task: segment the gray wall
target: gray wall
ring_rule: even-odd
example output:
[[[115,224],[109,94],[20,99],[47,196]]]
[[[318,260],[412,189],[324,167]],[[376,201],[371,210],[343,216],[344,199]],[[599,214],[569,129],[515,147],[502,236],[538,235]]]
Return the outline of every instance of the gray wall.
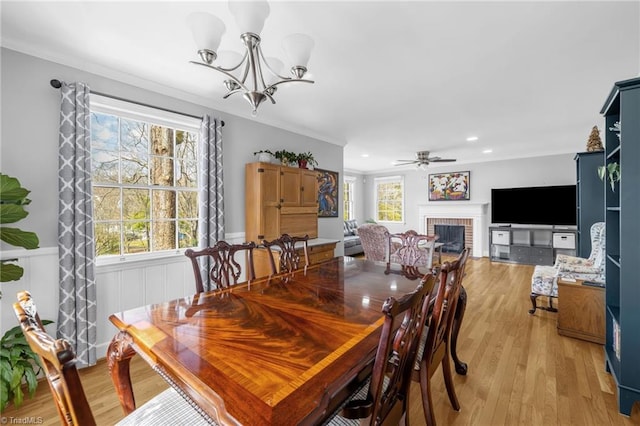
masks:
[[[418,204],[428,204],[427,179],[429,174],[433,173],[457,171],[470,171],[470,199],[467,203],[491,203],[491,188],[498,188],[576,184],[576,168],[574,160],[574,154],[559,155],[471,164],[450,164],[443,166],[430,165],[428,171],[418,171],[414,169],[400,168],[396,171],[365,176],[364,193],[364,218],[375,218],[375,208],[374,177],[400,175],[404,176],[405,192],[405,224],[385,224],[391,232],[400,232],[410,229],[419,230],[418,217]],[[462,205],[467,201],[441,201],[431,203],[450,203],[454,205]],[[541,206],[541,208],[552,208],[552,206]]]
[[[41,242],[40,247],[54,247],[57,243],[57,159],[59,108],[59,91],[52,88],[48,82],[53,78],[69,82],[81,81],[88,84],[94,91],[195,115],[209,114],[220,117],[226,122],[223,133],[226,233],[244,232],[244,163],[254,161],[253,152],[262,149],[278,150],[283,149],[298,152],[311,151],[319,163],[318,167],[343,172],[343,147],[266,125],[161,94],[142,89],[91,73],[2,48],[1,52],[2,140],[0,167],[3,173],[18,177],[24,186],[32,191],[28,217],[20,222],[20,228],[37,232]],[[319,236],[326,238],[342,239],[342,218],[319,219]],[[342,254],[341,247],[336,254]]]

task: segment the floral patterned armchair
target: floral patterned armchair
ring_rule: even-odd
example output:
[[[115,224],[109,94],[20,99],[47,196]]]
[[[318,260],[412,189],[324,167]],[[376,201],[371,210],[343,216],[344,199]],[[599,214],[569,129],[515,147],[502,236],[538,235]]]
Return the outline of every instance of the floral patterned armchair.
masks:
[[[589,258],[582,258],[561,254],[557,255],[555,264],[551,266],[536,265],[532,277],[531,291],[530,298],[533,306],[529,313],[531,314],[535,313],[536,309],[542,309],[554,312],[558,310],[553,307],[552,298],[558,298],[558,287],[557,282],[559,277],[596,282],[605,283],[605,222],[597,222],[592,225],[590,232],[592,249]],[[549,307],[538,307],[536,301],[539,296],[549,296]]]
[[[583,258],[560,254],[556,257],[556,261],[554,266],[557,270],[559,276],[601,283],[605,282],[605,222],[597,222],[592,225],[590,232],[592,249],[589,258]]]

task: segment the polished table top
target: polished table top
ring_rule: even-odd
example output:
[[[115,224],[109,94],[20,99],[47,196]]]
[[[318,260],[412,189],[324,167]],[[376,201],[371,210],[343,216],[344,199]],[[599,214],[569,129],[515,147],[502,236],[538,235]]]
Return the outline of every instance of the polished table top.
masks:
[[[164,303],[151,305],[114,314],[109,318],[117,328],[126,332],[117,334],[111,345],[109,359],[117,364],[122,357],[127,364],[126,346],[130,345],[219,424],[258,425],[314,424],[326,417],[354,389],[355,383],[363,380],[371,367],[383,322],[382,305],[386,297],[403,295],[414,290],[418,282],[396,274],[384,275],[384,265],[368,261],[344,257],[309,267],[306,274],[299,270],[288,280],[278,277],[257,280],[224,290],[205,293]],[[112,369],[112,376],[117,389],[126,395],[123,382]]]

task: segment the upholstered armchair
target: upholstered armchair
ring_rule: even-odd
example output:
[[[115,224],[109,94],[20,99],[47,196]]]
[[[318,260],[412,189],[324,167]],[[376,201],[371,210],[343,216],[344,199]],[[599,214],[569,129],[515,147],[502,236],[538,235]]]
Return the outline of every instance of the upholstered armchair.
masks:
[[[588,258],[583,258],[561,254],[557,255],[554,267],[558,270],[558,275],[564,277],[601,283],[605,282],[605,222],[597,222],[592,225],[590,232],[592,250]]]
[[[365,223],[358,227],[358,235],[360,238],[365,256],[366,259],[374,261],[386,262],[388,257],[388,230],[385,226],[371,223]]]
[[[552,266],[536,265],[533,271],[530,297],[532,304],[532,309],[528,311],[532,315],[537,309],[542,309],[554,312],[558,311],[553,306],[552,298],[558,298],[558,287],[557,282],[559,277],[603,283],[605,282],[605,222],[597,222],[592,225],[590,232],[592,249],[589,258],[582,258],[561,254],[557,255],[555,264]],[[536,304],[538,296],[548,296],[549,302],[549,307],[541,307]]]

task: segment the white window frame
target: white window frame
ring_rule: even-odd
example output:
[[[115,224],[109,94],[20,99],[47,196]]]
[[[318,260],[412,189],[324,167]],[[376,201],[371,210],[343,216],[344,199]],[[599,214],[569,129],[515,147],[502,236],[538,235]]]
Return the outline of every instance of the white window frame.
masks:
[[[404,223],[405,219],[405,195],[404,176],[388,176],[384,177],[380,177],[374,178],[374,194],[375,206],[374,206],[376,222],[389,223]],[[390,183],[396,183],[400,184],[401,188],[401,195],[402,199],[401,204],[401,217],[399,221],[383,220],[379,219],[379,204],[378,189],[381,184],[387,184]]]
[[[343,180],[344,189],[343,190],[343,194],[347,192],[349,193],[348,202],[343,206],[345,213],[346,211],[347,220],[351,220],[355,219],[355,190],[356,178],[352,176],[345,176]]]
[[[135,120],[194,133],[199,135],[201,120],[196,118],[151,107],[95,94],[90,94],[90,111],[117,116],[123,118]],[[137,253],[132,253],[116,255],[96,255],[96,266],[112,265],[124,262],[131,262],[144,261],[184,255],[185,248],[177,248],[175,249]],[[140,188],[158,189],[157,186],[149,184]],[[202,186],[199,180],[194,191],[199,192]],[[195,174],[199,178],[199,171]],[[117,187],[121,185],[113,185]]]

